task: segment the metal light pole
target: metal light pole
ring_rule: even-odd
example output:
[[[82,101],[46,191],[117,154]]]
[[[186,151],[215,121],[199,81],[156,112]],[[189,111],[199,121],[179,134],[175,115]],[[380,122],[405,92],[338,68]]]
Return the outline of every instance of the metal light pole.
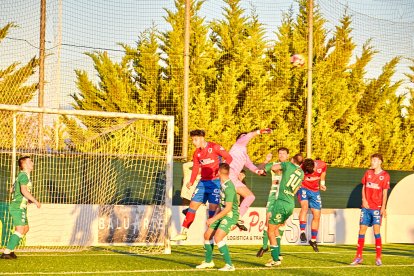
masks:
[[[185,0],[185,19],[184,42],[184,73],[183,86],[184,84],[183,91],[183,119],[182,152],[182,157],[185,161],[187,159],[188,145],[188,108],[189,86],[189,55],[190,33],[190,10],[191,0]]]
[[[309,27],[308,32],[308,73],[307,84],[308,82],[307,89],[307,133],[306,154],[307,158],[311,158],[312,154],[312,84],[312,79],[313,57],[313,0],[308,0],[309,5],[308,10],[308,21]]]

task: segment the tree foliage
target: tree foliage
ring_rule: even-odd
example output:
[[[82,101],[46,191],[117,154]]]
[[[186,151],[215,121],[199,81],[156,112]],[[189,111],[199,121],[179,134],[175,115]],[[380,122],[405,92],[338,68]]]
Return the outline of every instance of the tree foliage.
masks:
[[[284,13],[280,26],[274,31],[277,38],[269,42],[265,37],[265,29],[254,10],[249,13],[241,7],[240,0],[223,0],[222,19],[208,22],[198,14],[205,1],[192,0],[191,7],[189,129],[201,128],[206,130],[209,140],[217,142],[229,149],[238,133],[271,126],[276,131],[271,135],[258,138],[249,144],[249,153],[255,161],[261,160],[266,153],[282,146],[288,147],[293,153],[306,151],[307,64],[302,68],[294,68],[290,63],[290,56],[297,53],[307,56],[308,25],[308,12],[307,1],[299,0],[299,9],[296,13],[292,7]],[[387,169],[412,169],[414,111],[413,90],[407,106],[406,96],[398,93],[402,82],[392,80],[401,57],[392,57],[384,64],[380,74],[376,78],[366,79],[366,72],[371,61],[378,51],[369,39],[364,45],[355,45],[352,34],[352,18],[345,12],[333,30],[325,28],[325,20],[316,5],[314,9],[314,25],[313,58],[306,63],[313,63],[313,81],[312,136],[313,158],[318,157],[335,166],[359,167],[368,165],[369,156],[377,151],[385,155]],[[135,47],[122,44],[126,54],[120,63],[113,62],[105,52],[89,53],[99,78],[97,83],[93,82],[85,71],[76,71],[79,91],[73,95],[75,109],[81,109],[173,115],[175,120],[176,155],[179,155],[182,135],[183,107],[184,0],[175,0],[175,10],[166,10],[165,20],[170,26],[169,31],[159,32],[154,26],[139,37]],[[84,118],[81,123],[87,128],[99,128],[98,122]],[[414,65],[406,76],[412,81],[414,77]],[[356,48],[361,50],[359,56],[355,52]]]

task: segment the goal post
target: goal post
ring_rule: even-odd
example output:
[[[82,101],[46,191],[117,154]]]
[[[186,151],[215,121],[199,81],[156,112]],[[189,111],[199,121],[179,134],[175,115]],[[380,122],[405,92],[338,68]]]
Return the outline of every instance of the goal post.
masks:
[[[8,208],[11,198],[11,191],[18,172],[17,161],[21,156],[30,156],[34,162],[34,169],[30,176],[33,186],[32,194],[43,204],[39,210],[32,204],[28,204],[28,218],[30,230],[20,245],[20,249],[31,250],[79,250],[91,246],[122,246],[122,250],[141,254],[152,253],[171,253],[169,227],[171,220],[173,173],[174,120],[172,116],[77,110],[66,110],[17,106],[0,104],[0,130],[3,135],[0,145],[0,207],[2,230],[0,247],[4,247],[13,230]],[[38,121],[43,121],[44,125],[40,127]]]

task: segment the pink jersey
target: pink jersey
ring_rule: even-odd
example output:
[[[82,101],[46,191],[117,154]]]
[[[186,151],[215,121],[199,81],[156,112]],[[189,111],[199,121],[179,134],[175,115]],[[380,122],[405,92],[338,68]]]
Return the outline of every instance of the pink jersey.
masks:
[[[375,171],[372,169],[368,169],[362,179],[362,183],[365,188],[365,197],[368,203],[370,209],[379,210],[383,204],[383,190],[388,190],[390,187],[390,178],[389,174],[385,171],[381,171],[379,174],[375,174]]]
[[[310,174],[305,173],[303,182],[302,183],[302,187],[303,187],[312,191],[317,192],[319,189],[319,185],[322,173],[326,172],[327,168],[327,166],[325,162],[321,160],[315,160],[314,163],[315,164],[314,168],[314,172]]]
[[[252,162],[249,157],[247,153],[247,145],[250,140],[255,137],[256,132],[251,132],[238,139],[234,145],[231,148],[229,152],[233,159],[230,165],[230,178],[237,177],[241,171],[245,166],[252,172],[256,172],[258,169]]]
[[[201,167],[201,180],[210,180],[214,179],[218,177],[217,175],[220,162],[220,158],[218,157],[223,157],[227,163],[231,165],[232,158],[228,152],[221,146],[217,144],[211,142],[207,142],[207,146],[204,148],[197,148],[193,155],[193,167],[191,176],[190,183],[193,184],[199,172]]]

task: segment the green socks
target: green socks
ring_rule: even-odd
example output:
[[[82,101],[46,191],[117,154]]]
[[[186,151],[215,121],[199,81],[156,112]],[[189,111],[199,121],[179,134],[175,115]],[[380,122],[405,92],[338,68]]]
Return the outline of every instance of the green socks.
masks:
[[[268,245],[269,238],[268,237],[268,233],[265,229],[263,232],[263,243],[262,247],[263,249],[267,249]]]
[[[7,249],[10,249],[8,250],[13,251],[19,244],[21,237],[15,233],[12,235],[11,236],[7,245]]]
[[[270,245],[271,254],[273,261],[278,261],[279,259],[280,247],[278,245],[274,246]]]
[[[231,260],[228,246],[222,241],[218,243],[219,250],[220,252],[223,256],[226,264],[231,265],[233,265],[232,264]]]
[[[204,247],[206,251],[205,254],[205,262],[211,263],[210,262],[212,261],[213,253],[214,244],[211,244],[210,241],[205,241]]]

